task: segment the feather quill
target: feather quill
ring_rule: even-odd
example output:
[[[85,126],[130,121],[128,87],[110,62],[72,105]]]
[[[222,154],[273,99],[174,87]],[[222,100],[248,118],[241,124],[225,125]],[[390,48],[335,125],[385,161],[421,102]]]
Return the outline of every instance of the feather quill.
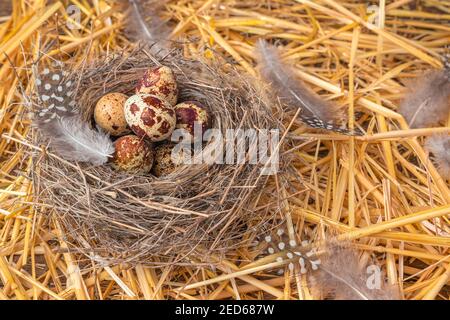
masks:
[[[443,134],[436,134],[426,139],[425,145],[425,149],[429,152],[433,154],[435,162],[436,162],[439,172],[444,179],[450,179],[450,136]]]
[[[114,147],[109,135],[100,130],[92,129],[79,115],[75,115],[67,117],[57,117],[52,121],[48,122],[38,121],[34,122],[42,135],[50,141],[50,148],[58,155],[66,160],[92,163],[94,165],[101,165],[107,162],[114,152]]]
[[[277,48],[260,39],[257,43],[256,48],[257,63],[263,78],[267,82],[274,93],[284,105],[295,110],[301,108],[300,117],[310,127],[334,131],[346,134],[353,134],[341,124],[344,117],[342,109],[331,103],[323,99],[309,88],[305,83],[296,77],[292,67],[282,62],[279,54]]]
[[[436,70],[428,71],[407,84],[407,92],[399,108],[399,112],[406,120],[411,128],[419,128],[433,126],[445,121],[448,117],[450,110],[450,66],[447,59],[444,70]]]
[[[166,22],[162,20],[158,14],[165,0],[157,2],[155,1],[147,1],[145,6],[141,4],[141,1],[137,0],[128,0],[128,7],[129,7],[127,19],[127,33],[136,40],[149,44],[151,52],[156,56],[163,57],[167,55],[170,51],[171,44],[169,40],[168,41],[170,32]]]
[[[400,298],[398,290],[392,286],[387,285],[383,279],[374,279],[368,278],[372,275],[377,277],[377,274],[371,273],[359,265],[359,260],[356,251],[350,247],[339,244],[328,244],[325,249],[325,253],[321,258],[321,263],[317,271],[310,275],[314,295],[319,296],[321,295],[328,299],[343,300],[396,300]],[[379,286],[376,285],[378,280]]]

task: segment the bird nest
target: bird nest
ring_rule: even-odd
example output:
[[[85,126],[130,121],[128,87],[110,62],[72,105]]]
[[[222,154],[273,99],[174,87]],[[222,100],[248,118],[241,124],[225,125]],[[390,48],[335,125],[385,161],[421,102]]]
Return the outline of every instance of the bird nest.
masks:
[[[68,242],[92,258],[112,262],[143,263],[150,265],[168,263],[181,265],[190,263],[193,258],[209,262],[211,253],[222,257],[253,237],[266,221],[265,216],[270,214],[269,210],[257,210],[255,198],[259,196],[269,176],[261,174],[265,163],[243,163],[235,164],[203,163],[179,166],[173,173],[160,178],[150,175],[132,175],[115,170],[109,165],[96,166],[67,161],[52,153],[51,148],[35,172],[39,196],[52,207],[55,217],[65,231]],[[201,62],[183,59],[179,54],[173,53],[159,60],[142,48],[120,55],[116,54],[73,73],[74,79],[77,83],[76,98],[79,110],[85,119],[91,121],[96,102],[106,93],[119,92],[132,95],[136,84],[146,69],[159,65],[166,65],[173,69],[180,90],[179,101],[194,100],[201,102],[208,110],[213,119],[212,127],[220,130],[226,136],[227,129],[253,129],[258,130],[279,128],[280,123],[276,116],[278,111],[262,99],[260,89],[233,69],[226,65],[211,67]],[[252,147],[247,143],[244,148],[247,161]],[[218,141],[209,142],[209,147],[217,148]]]

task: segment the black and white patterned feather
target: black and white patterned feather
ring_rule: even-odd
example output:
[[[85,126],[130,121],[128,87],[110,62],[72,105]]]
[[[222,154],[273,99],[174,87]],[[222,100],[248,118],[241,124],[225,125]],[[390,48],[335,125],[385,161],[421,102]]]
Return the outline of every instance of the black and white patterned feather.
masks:
[[[57,117],[70,116],[76,114],[76,102],[74,99],[75,83],[67,78],[69,74],[66,72],[59,69],[54,70],[50,70],[50,68],[44,68],[38,75],[35,71],[35,83],[36,89],[40,103],[43,107],[38,110],[37,115],[40,121],[47,123],[53,120]]]
[[[360,135],[360,131],[351,131],[343,125],[344,114],[341,109],[332,103],[323,99],[309,88],[307,87],[305,83],[296,77],[292,67],[282,62],[279,54],[277,48],[260,39],[257,44],[256,49],[257,62],[262,76],[269,85],[272,91],[286,107],[297,110],[299,107],[301,111],[299,116],[303,122],[311,127],[351,135]]]
[[[66,160],[73,161],[86,162],[96,165],[101,165],[107,162],[114,152],[114,147],[109,135],[105,133],[99,128],[95,129],[91,128],[89,123],[83,120],[76,107],[75,92],[75,85],[74,81],[70,79],[69,74],[65,72],[61,68],[53,70],[49,68],[45,68],[39,73],[35,72],[35,79],[36,91],[39,95],[38,100],[38,108],[34,111],[33,124],[39,131],[44,138],[48,139],[51,150]]]

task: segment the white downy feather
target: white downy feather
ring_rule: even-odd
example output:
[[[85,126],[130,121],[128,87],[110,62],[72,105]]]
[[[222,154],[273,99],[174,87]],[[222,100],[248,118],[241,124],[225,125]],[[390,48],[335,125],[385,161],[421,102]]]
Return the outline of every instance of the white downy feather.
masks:
[[[97,165],[101,165],[107,162],[114,152],[114,147],[109,135],[100,130],[93,129],[77,115],[69,117],[59,117],[50,122],[36,121],[36,125],[43,136],[49,139],[51,150],[56,154],[66,160],[72,161],[87,162]]]

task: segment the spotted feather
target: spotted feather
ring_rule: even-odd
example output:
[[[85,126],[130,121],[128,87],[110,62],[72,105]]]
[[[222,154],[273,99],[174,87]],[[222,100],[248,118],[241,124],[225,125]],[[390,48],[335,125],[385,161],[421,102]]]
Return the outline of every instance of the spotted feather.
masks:
[[[35,72],[35,80],[36,90],[39,96],[40,104],[41,107],[36,114],[42,122],[47,123],[54,119],[59,117],[70,116],[76,114],[76,103],[74,99],[74,92],[75,86],[73,81],[68,78],[69,74],[68,72],[62,70],[62,67],[52,69],[46,67],[39,73]]]

